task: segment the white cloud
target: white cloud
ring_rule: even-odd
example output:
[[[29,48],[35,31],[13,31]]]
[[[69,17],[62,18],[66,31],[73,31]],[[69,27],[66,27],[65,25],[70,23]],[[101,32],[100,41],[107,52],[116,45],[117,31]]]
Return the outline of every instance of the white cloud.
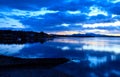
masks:
[[[8,11],[5,12],[5,11],[0,12],[0,14],[7,16],[15,16],[13,15],[18,16],[26,16],[31,17],[35,16],[44,15],[50,13],[56,13],[60,11],[47,10],[47,8],[43,8],[45,7],[41,8],[40,10],[36,11],[26,11],[15,9],[10,10],[8,14]]]
[[[92,28],[101,27],[105,27],[112,26],[116,27],[120,26],[120,21],[114,21],[116,22],[103,23],[99,23],[87,24],[83,24],[83,27],[86,28]]]
[[[41,8],[41,10],[37,11],[29,12],[30,16],[35,16],[44,15],[48,13],[56,13],[60,11],[47,10],[47,8]]]
[[[44,15],[48,13],[57,13],[58,11],[47,10],[47,8],[42,8],[38,11],[26,11],[22,10],[14,9],[9,10],[9,14],[7,10],[7,9],[0,12],[1,15],[5,16],[5,18],[0,18],[0,28],[25,28],[28,26],[25,26],[18,20],[12,18],[6,17],[9,16],[14,16],[25,17],[23,16],[27,17],[31,17],[35,16]],[[42,17],[38,17],[37,19],[44,19]]]
[[[0,28],[26,28],[22,23],[21,24],[19,20],[17,20],[10,18],[3,18],[5,19],[1,18],[0,19]]]
[[[62,27],[60,26],[68,27],[72,24],[65,23],[61,23],[63,24],[56,25],[56,27]]]
[[[78,10],[79,11],[67,11],[67,13],[72,14],[80,14],[82,12]]]
[[[62,26],[69,27],[70,24],[64,23],[62,24],[60,25]]]
[[[101,8],[99,6],[99,8],[96,6],[91,6],[90,9],[91,10],[88,14],[88,16],[96,16],[100,14],[107,16],[108,16],[108,13]]]
[[[73,25],[80,26],[84,24],[81,23],[76,23]]]
[[[82,31],[85,33],[93,33],[100,34],[104,34],[107,33],[105,34],[109,33],[107,34],[111,33],[107,30],[101,29],[86,29]]]
[[[120,0],[111,0],[112,3],[115,3],[120,2]]]
[[[112,18],[116,17],[117,16],[119,15],[112,14]]]

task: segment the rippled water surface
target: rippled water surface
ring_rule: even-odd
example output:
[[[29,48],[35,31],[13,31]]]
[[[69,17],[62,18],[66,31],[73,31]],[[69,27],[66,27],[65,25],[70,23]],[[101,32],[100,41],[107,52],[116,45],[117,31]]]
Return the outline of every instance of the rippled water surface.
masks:
[[[101,54],[106,55],[104,54],[115,55],[119,55],[120,53],[120,38],[110,38],[106,37],[102,38],[103,37],[97,38],[99,37],[93,38],[76,38],[71,37],[67,38],[56,38],[52,40],[46,41],[46,42],[42,44],[38,42],[39,43],[34,43],[18,44],[0,44],[0,54],[6,55],[19,57],[26,58],[55,58],[59,57],[72,58],[80,57],[81,53],[83,53],[87,55],[92,54]]]
[[[66,63],[55,68],[54,69],[65,73],[70,76],[81,77],[87,76],[88,77],[99,77],[97,76],[103,77],[107,77],[120,76],[120,38],[114,37],[95,37],[83,38],[65,37],[61,37],[59,38],[55,38],[52,40],[47,41],[43,43],[42,44],[38,42],[36,43],[17,44],[0,44],[0,54],[5,55],[18,57],[23,58],[66,58],[70,60],[70,61]]]

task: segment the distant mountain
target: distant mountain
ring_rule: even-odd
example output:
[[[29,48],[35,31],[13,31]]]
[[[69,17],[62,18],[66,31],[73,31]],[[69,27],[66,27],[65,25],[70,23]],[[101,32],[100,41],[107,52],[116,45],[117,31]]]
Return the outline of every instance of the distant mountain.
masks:
[[[96,34],[92,33],[88,33],[84,34],[74,34],[70,36],[79,37],[103,37],[107,35]]]
[[[109,37],[107,35],[95,34],[94,33],[86,33],[86,34],[72,34],[72,35],[53,35],[57,37]],[[110,36],[109,36],[110,37]]]
[[[62,35],[50,34],[51,36],[56,37],[120,37],[120,36],[111,35],[99,34],[91,33],[88,33],[84,34],[78,34],[66,35]]]

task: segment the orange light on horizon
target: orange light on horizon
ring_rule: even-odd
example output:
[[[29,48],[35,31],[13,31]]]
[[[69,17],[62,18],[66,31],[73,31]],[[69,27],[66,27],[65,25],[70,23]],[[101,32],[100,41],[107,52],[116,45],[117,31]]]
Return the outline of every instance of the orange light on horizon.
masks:
[[[73,31],[62,31],[58,32],[50,32],[50,34],[54,34],[61,35],[66,35],[79,34],[85,34],[85,32]]]
[[[104,35],[113,36],[120,36],[120,34],[106,34]]]
[[[91,33],[103,35],[112,36],[120,36],[120,33],[111,33],[108,31],[100,30],[102,31],[92,30],[85,31],[87,30],[83,31],[66,31],[54,32],[50,32],[47,34],[52,34],[63,35],[67,35],[78,34],[82,34]]]

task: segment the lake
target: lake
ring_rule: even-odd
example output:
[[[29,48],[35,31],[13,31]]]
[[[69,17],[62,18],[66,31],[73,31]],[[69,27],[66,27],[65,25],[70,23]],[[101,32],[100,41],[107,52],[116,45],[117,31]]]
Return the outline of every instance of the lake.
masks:
[[[64,74],[65,77],[70,77],[68,76],[75,77],[100,77],[120,77],[120,65],[119,67],[120,61],[120,38],[114,37],[59,37],[47,41],[43,43],[38,42],[34,43],[16,44],[0,44],[0,54],[3,55],[12,56],[22,58],[66,58],[70,60],[70,61],[58,66],[44,72],[44,74],[40,74],[45,77],[49,76],[54,77],[54,72],[56,72],[62,75]],[[32,74],[34,75],[39,74],[41,73],[35,72]],[[49,74],[46,76],[45,72]],[[31,72],[35,71],[37,70],[31,70],[33,71]],[[17,74],[19,72],[18,70]],[[37,77],[39,75],[35,76]],[[49,72],[51,73],[48,73]]]

